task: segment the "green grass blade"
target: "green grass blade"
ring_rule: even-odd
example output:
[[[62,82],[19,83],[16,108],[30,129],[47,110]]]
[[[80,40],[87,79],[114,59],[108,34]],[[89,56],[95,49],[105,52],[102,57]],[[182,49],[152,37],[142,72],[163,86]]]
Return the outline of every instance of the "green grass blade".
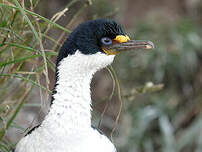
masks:
[[[2,152],[9,152],[9,148],[5,145],[1,143],[0,144],[0,150],[2,150]]]
[[[33,59],[34,58],[42,56],[40,54],[36,54],[38,55],[27,56],[13,60],[12,61],[8,61],[0,62],[0,67],[6,66],[10,64],[21,62],[23,62],[29,59]]]
[[[6,131],[10,126],[16,117],[20,110],[24,104],[26,100],[34,85],[31,85],[33,86],[28,89],[30,90],[26,90],[24,93],[21,101],[17,107],[14,113],[8,121],[6,125],[6,128],[1,131],[0,132],[0,141],[2,139],[6,132]]]
[[[46,73],[45,71],[46,81],[48,85],[49,83],[48,72],[48,68],[47,64],[46,57],[42,42],[41,41],[40,37],[32,24],[30,20],[26,14],[24,10],[21,6],[17,0],[14,0],[15,3],[24,17],[25,19],[28,23],[36,38],[38,42],[39,43],[43,58],[45,66],[45,69]]]
[[[5,76],[10,76],[8,77],[14,76],[12,77],[20,78],[22,80],[27,81],[31,83],[36,86],[37,86],[42,89],[49,92],[50,94],[51,92],[51,91],[43,86],[32,80],[25,77],[20,76],[16,74],[0,74],[0,77]]]
[[[60,29],[68,33],[71,33],[71,31],[54,22],[38,14],[28,10],[24,9],[23,10],[33,16],[35,16],[50,24],[51,24],[59,29]],[[13,6],[2,3],[0,3],[0,6],[4,6],[8,8],[15,9],[20,9],[17,7]]]
[[[12,31],[9,28],[5,28],[5,27],[0,27],[0,30],[3,30],[8,32],[12,32],[12,34],[14,34],[16,36],[16,38],[18,38],[19,40],[23,41],[23,38],[18,34],[15,31]],[[0,3],[1,4],[1,3]],[[1,6],[1,5],[0,6]],[[3,44],[4,44],[4,43]]]
[[[7,45],[13,47],[15,47],[23,49],[27,51],[35,52],[39,52],[40,51],[33,48],[26,46],[16,43],[4,43]]]
[[[12,43],[4,43],[8,46],[19,48],[27,51],[34,52],[39,52],[40,54],[39,50],[33,48],[28,46],[20,45],[22,44]],[[56,56],[59,54],[57,52],[51,51],[45,51],[46,54],[50,56]]]

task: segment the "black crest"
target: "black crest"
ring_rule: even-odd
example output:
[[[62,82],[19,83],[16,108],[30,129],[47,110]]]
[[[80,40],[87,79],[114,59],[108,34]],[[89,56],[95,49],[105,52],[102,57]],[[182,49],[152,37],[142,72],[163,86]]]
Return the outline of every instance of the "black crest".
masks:
[[[79,25],[70,35],[64,44],[60,51],[58,56],[57,63],[61,61],[64,57],[66,57],[70,54],[74,54],[78,49],[81,53],[86,54],[93,54],[99,52],[103,52],[101,48],[100,47],[100,41],[102,37],[108,37],[112,39],[116,37],[118,35],[125,35],[125,32],[120,24],[113,20],[103,19],[96,19],[98,20],[94,20],[88,21]]]
[[[100,52],[104,53],[102,49],[101,48],[101,43],[100,45],[101,38],[106,37],[113,39],[118,35],[125,35],[125,32],[120,24],[113,20],[105,19],[96,19],[98,20],[94,20],[88,21],[79,25],[70,35],[65,42],[60,50],[57,60],[56,65],[56,82],[58,79],[58,71],[57,67],[60,61],[64,58],[75,53],[78,49],[81,53],[86,54],[94,54],[98,52]],[[57,84],[56,84],[53,90],[52,95],[56,93],[56,92],[55,88]],[[52,97],[51,104],[54,99],[53,95]]]

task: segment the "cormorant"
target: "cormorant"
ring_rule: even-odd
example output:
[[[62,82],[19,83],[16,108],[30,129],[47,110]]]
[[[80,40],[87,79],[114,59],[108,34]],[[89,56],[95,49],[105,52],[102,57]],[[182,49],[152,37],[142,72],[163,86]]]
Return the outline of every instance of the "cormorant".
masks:
[[[153,43],[149,41],[142,41],[130,40],[121,25],[113,20],[103,19],[98,19],[96,20],[88,21],[78,26],[70,35],[62,47],[57,58],[56,69],[56,82],[51,105],[49,112],[46,116],[42,123],[31,132],[21,139],[17,145],[15,152],[115,152],[116,148],[109,139],[91,126],[91,98],[90,85],[93,74],[97,71],[107,66],[113,62],[115,55],[130,49],[135,49],[139,48],[150,49],[154,47]]]

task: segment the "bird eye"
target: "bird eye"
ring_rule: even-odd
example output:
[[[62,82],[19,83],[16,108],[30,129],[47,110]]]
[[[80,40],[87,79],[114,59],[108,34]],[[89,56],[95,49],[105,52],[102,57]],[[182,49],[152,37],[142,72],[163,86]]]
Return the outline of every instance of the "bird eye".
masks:
[[[112,43],[112,39],[111,39],[108,37],[103,37],[101,40],[102,44],[107,45],[111,45]]]

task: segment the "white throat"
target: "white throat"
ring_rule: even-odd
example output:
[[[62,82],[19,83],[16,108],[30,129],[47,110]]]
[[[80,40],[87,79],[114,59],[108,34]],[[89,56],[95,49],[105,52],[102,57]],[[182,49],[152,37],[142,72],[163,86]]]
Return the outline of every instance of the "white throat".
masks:
[[[71,55],[63,59],[60,63],[58,67],[58,79],[56,89],[57,93],[53,95],[55,100],[54,100],[49,113],[46,118],[45,122],[54,121],[54,123],[60,123],[57,125],[62,125],[71,127],[78,128],[79,131],[81,127],[91,127],[91,100],[90,85],[93,74],[98,70],[105,67],[113,62],[114,56],[112,55],[109,56],[105,54],[100,52],[95,54],[85,55],[78,51],[73,55]],[[55,120],[52,118],[54,117],[58,118]]]
[[[63,59],[60,63],[58,70],[59,74],[56,89],[57,93],[54,96],[55,100],[54,100],[49,112],[40,126],[34,131],[30,134],[23,138],[21,140],[17,145],[16,152],[83,152],[94,152],[95,150],[98,152],[115,152],[116,150],[113,144],[103,135],[102,135],[96,130],[91,127],[91,107],[90,88],[90,84],[92,76],[96,71],[112,63],[114,56],[110,55],[110,56],[100,53],[89,55],[83,55],[78,51],[73,55],[69,56]]]

